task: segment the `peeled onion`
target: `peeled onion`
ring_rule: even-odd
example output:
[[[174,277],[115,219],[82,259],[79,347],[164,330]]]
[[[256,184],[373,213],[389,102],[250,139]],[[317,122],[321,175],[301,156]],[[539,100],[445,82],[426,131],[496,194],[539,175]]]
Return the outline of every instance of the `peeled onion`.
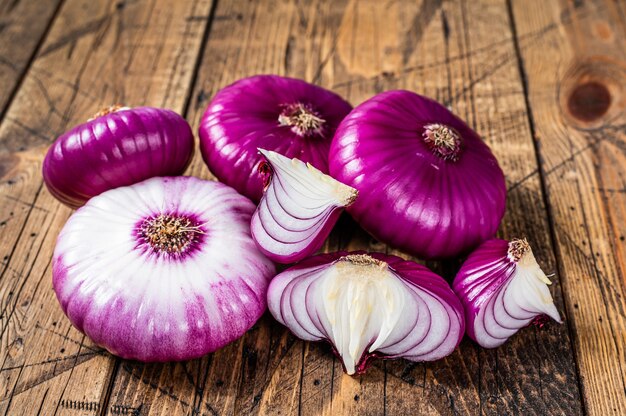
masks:
[[[467,334],[480,345],[486,348],[495,348],[505,343],[507,339],[539,317],[548,316],[558,322],[562,322],[548,287],[551,283],[536,261],[529,244],[525,239],[516,239],[509,241],[493,239],[484,243],[468,257],[455,278],[453,288],[464,306]]]
[[[389,91],[377,95],[358,106],[343,120],[334,137],[330,152],[330,172],[333,177],[359,191],[359,198],[347,210],[364,229],[380,240],[413,255],[425,258],[446,258],[465,253],[495,235],[504,213],[506,188],[503,173],[489,148],[468,125],[437,102],[408,91]]]
[[[256,149],[261,148],[277,152],[289,158],[295,157],[312,165],[324,173],[328,173],[328,152],[332,138],[339,123],[352,107],[337,94],[301,80],[271,75],[258,75],[242,79],[224,88],[216,94],[203,115],[199,129],[201,151],[204,160],[213,174],[220,180],[256,202],[261,199],[263,192],[263,183],[257,172],[259,164],[263,161]]]
[[[243,335],[259,319],[266,307],[266,292],[269,281],[275,273],[273,263],[259,252],[250,235],[249,224],[254,208],[253,203],[226,185],[190,177],[153,178],[131,186],[114,189],[93,198],[71,216],[59,235],[53,256],[53,286],[62,308],[74,326],[114,354],[124,358],[151,362],[193,359],[222,347]]]
[[[268,292],[268,306],[274,318],[290,329],[297,337],[309,341],[325,340],[332,344],[335,352],[340,358],[348,375],[364,373],[372,358],[403,358],[413,361],[432,361],[449,355],[459,344],[464,332],[464,323],[462,307],[459,301],[445,281],[422,265],[393,256],[377,253],[353,252],[340,252],[311,257],[277,275],[270,284]]]
[[[190,162],[193,154],[194,140],[190,126],[182,117],[171,110],[147,107],[130,108],[126,107],[113,106],[99,112],[90,120],[75,127],[62,135],[50,146],[43,163],[43,179],[50,193],[62,202],[73,208],[81,206],[90,198],[110,189],[133,184],[155,176],[173,176],[182,174]]]
[[[290,159],[275,152],[258,149],[269,165],[268,182],[263,197],[252,218],[251,227],[252,236],[263,253],[272,260],[281,263],[297,262],[312,254],[320,248],[345,207],[352,203],[357,197],[358,191],[339,182],[310,165],[295,158]]]

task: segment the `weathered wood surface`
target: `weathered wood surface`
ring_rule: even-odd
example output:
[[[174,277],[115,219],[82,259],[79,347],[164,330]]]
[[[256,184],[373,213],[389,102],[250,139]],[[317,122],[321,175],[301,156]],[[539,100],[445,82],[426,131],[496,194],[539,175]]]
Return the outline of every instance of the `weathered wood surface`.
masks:
[[[0,4],[0,108],[7,108],[0,121],[0,273],[1,325],[0,410],[7,414],[135,414],[139,415],[340,414],[626,414],[624,238],[626,231],[624,109],[626,102],[626,12],[624,3],[607,0],[566,2],[482,0],[478,1],[318,1],[314,0],[169,2],[161,0],[30,2],[23,0]],[[217,90],[240,77],[271,72],[306,79],[339,92],[355,105],[385,89],[407,88],[443,101],[479,131],[497,155],[507,176],[509,199],[501,236],[528,236],[545,271],[557,273],[551,290],[566,323],[526,329],[501,348],[485,351],[466,339],[453,355],[436,363],[379,362],[363,377],[347,377],[326,345],[299,342],[266,314],[242,339],[205,358],[184,363],[149,365],[115,359],[71,327],[59,308],[51,288],[50,259],[57,233],[72,211],[56,202],[41,185],[40,166],[48,144],[62,131],[83,120],[100,107],[115,102],[171,107],[185,116],[196,130],[203,109]],[[371,239],[346,216],[328,241],[324,250],[363,248],[400,254]],[[450,280],[459,262],[428,263]],[[197,154],[188,174],[212,177]],[[8,35],[5,22],[17,24]],[[10,61],[8,78],[1,64]]]
[[[514,5],[513,12],[518,39],[545,28],[544,34],[533,47],[521,48],[521,67],[527,79],[527,94],[544,184],[552,222],[552,233],[558,254],[558,270],[562,277],[567,310],[576,351],[582,389],[587,410],[596,415],[626,414],[626,242],[626,37],[626,3],[617,1],[574,2],[560,9],[556,3],[537,0]]]
[[[0,371],[0,410],[5,414],[91,414],[108,411],[110,387],[119,367],[119,360],[105,353],[72,327],[59,309],[51,288],[50,261],[56,236],[71,211],[57,203],[42,186],[41,161],[48,145],[61,132],[84,120],[104,105],[117,102],[166,106],[182,112],[188,99],[188,87],[193,79],[211,5],[209,1],[187,2],[104,3],[87,0],[68,0],[61,7],[31,66],[23,76],[23,80],[0,125],[0,141],[3,151],[0,217],[2,226],[0,295],[2,300],[0,353],[2,360]]]

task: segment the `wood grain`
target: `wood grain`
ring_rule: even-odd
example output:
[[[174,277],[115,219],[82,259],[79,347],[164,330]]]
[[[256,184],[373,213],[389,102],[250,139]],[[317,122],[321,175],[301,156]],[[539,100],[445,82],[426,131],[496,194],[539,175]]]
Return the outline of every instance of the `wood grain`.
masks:
[[[58,13],[44,42],[21,84],[0,126],[0,141],[4,148],[2,180],[0,187],[2,230],[0,253],[4,258],[0,269],[1,325],[0,411],[6,414],[74,414],[116,411],[124,408],[109,409],[107,402],[110,383],[117,370],[119,361],[97,347],[71,326],[60,310],[51,287],[50,262],[55,238],[71,211],[55,201],[43,187],[40,172],[42,159],[48,145],[59,133],[86,119],[101,107],[118,102],[134,105],[146,104],[170,107],[181,112],[186,104],[207,19],[210,8],[210,1],[172,4],[164,1],[102,3],[84,0],[68,0]]]
[[[562,277],[566,303],[574,340],[586,408],[590,415],[626,415],[626,301],[625,260],[626,211],[626,24],[624,3],[610,1],[560,2],[513,2],[512,10],[518,39],[543,27],[555,29],[546,32],[538,42],[521,48],[522,67],[527,81],[528,98],[546,193],[558,256],[558,268]]]
[[[4,414],[121,415],[357,414],[362,415],[453,414],[626,414],[625,305],[625,207],[626,5],[609,0],[553,1],[459,0],[455,1],[299,0],[169,2],[160,0],[123,0],[109,3],[80,0],[37,2],[16,0],[0,3],[0,107],[7,110],[0,120],[0,359],[0,409]],[[40,176],[41,160],[52,139],[102,106],[117,102],[169,107],[184,114],[196,130],[204,108],[219,89],[241,77],[262,73],[272,73],[302,78],[335,90],[356,105],[382,90],[406,88],[438,99],[475,127],[495,152],[507,176],[508,204],[500,235],[505,238],[527,236],[544,271],[556,273],[551,291],[566,323],[526,328],[497,350],[482,350],[467,338],[451,356],[434,363],[412,363],[401,360],[376,362],[365,376],[348,377],[326,343],[302,343],[266,314],[243,338],[215,353],[190,362],[150,365],[115,359],[74,329],[60,311],[50,284],[50,259],[56,236],[71,211],[56,202],[43,187]],[[405,256],[370,237],[344,215],[323,250],[366,249]],[[461,262],[427,262],[450,281]],[[212,178],[197,152],[188,174]]]
[[[277,73],[306,79],[336,90],[356,104],[385,89],[406,88],[430,95],[449,105],[483,134],[505,168],[511,191],[502,233],[505,237],[529,236],[546,271],[554,271],[555,263],[532,138],[507,4],[501,1],[447,3],[429,2],[424,3],[363,1],[357,2],[218,2],[188,115],[195,128],[210,97],[220,88],[241,77],[261,73]],[[111,403],[129,403],[132,397],[141,398],[153,394],[147,414],[166,414],[171,408],[188,409],[187,404],[201,403],[191,410],[203,414],[477,414],[582,414],[577,377],[567,325],[550,325],[544,329],[528,328],[499,350],[483,351],[467,340],[453,356],[435,363],[419,364],[404,361],[378,362],[365,377],[347,377],[326,345],[298,342],[267,316],[237,343],[204,359],[188,364],[189,376],[181,369],[184,364],[172,364],[158,371],[134,363],[115,380]],[[344,218],[324,250],[357,249],[389,250],[366,235],[351,220]],[[210,177],[198,154],[189,172],[197,176]],[[430,264],[451,278],[458,264]],[[564,310],[558,275],[552,289],[560,309]],[[155,390],[177,391],[174,395],[154,394]],[[523,41],[531,45],[540,36],[535,34]],[[163,381],[162,370],[171,375]],[[130,406],[141,404],[137,398]]]
[[[40,46],[48,31],[54,18],[60,7],[62,0],[33,1],[0,0],[0,120],[7,106],[19,86],[24,74],[36,52]],[[2,150],[2,143],[0,143],[0,150]]]

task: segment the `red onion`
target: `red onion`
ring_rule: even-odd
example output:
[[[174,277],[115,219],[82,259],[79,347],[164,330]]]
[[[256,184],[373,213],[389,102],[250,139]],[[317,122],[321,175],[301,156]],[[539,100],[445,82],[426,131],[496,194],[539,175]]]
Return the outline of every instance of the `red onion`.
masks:
[[[330,173],[334,178],[359,190],[359,199],[347,209],[359,223],[376,238],[411,254],[427,258],[444,258],[458,255],[473,248],[486,239],[493,237],[504,214],[506,189],[503,174],[494,156],[475,132],[443,106],[432,100],[407,91],[390,91],[378,95],[356,107],[343,121],[337,131],[330,150]]]
[[[378,253],[340,252],[312,257],[282,272],[271,281],[268,291],[268,305],[271,313],[278,321],[289,328],[297,337],[310,341],[328,340],[341,360],[345,370],[349,375],[364,373],[372,357],[389,358],[402,357],[412,361],[431,361],[449,355],[459,343],[463,335],[464,325],[462,307],[458,299],[444,280],[423,266],[397,257]]]
[[[353,202],[358,194],[356,190],[339,182],[310,165],[295,158],[290,159],[275,152],[258,149],[267,161],[268,165],[261,165],[262,169],[266,167],[270,170],[264,195],[252,218],[251,227],[252,236],[263,253],[268,257],[278,263],[289,263],[299,261],[312,254],[320,248],[345,207]]]
[[[273,264],[259,252],[250,236],[249,222],[254,209],[253,203],[226,185],[190,177],[153,178],[131,186],[114,189],[93,198],[71,216],[59,235],[53,257],[53,286],[62,307],[74,326],[111,352],[123,358],[152,362],[193,359],[222,347],[239,337],[254,324],[266,308],[266,292],[269,281],[275,272]]]
[[[51,194],[67,205],[74,208],[82,205],[90,198],[110,189],[133,184],[154,176],[173,176],[182,174],[190,162],[193,154],[194,141],[192,131],[188,124],[181,116],[170,110],[146,107],[131,108],[114,106],[100,112],[87,122],[77,126],[60,136],[50,147],[43,162],[43,173],[44,181]]]
[[[256,172],[261,159],[256,148],[272,150],[290,158],[295,157],[316,167],[324,173],[328,173],[328,153],[332,137],[339,123],[351,109],[351,105],[334,93],[301,80],[271,75],[261,75],[239,80],[218,92],[209,105],[201,121],[199,129],[201,150],[204,160],[213,174],[222,181],[257,202],[262,198],[262,180]]]
[[[561,319],[554,303],[548,287],[551,283],[537,263],[528,242],[524,239],[516,239],[509,242],[498,239],[493,239],[483,243],[478,249],[471,254],[462,266],[453,283],[453,287],[460,299],[465,311],[467,334],[480,345],[486,348],[494,348],[502,344],[520,329],[526,326],[539,317],[548,316],[561,324]]]

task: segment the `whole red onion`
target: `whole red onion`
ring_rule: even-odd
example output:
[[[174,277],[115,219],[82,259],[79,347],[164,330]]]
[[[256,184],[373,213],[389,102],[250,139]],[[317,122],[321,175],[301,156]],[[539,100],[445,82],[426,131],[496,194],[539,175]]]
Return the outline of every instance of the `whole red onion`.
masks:
[[[494,235],[504,214],[506,190],[503,173],[487,145],[461,120],[440,104],[430,99],[408,91],[390,91],[378,95],[356,107],[342,122],[333,140],[330,152],[330,174],[338,180],[358,190],[359,198],[347,209],[360,224],[376,238],[411,254],[427,258],[446,258],[466,252]]]
[[[274,151],[289,158],[295,158],[310,163],[324,173],[328,173],[328,152],[333,135],[340,122],[352,108],[350,104],[334,93],[301,80],[271,75],[260,75],[242,79],[226,87],[217,93],[204,113],[199,127],[200,147],[204,160],[213,174],[220,180],[257,202],[261,199],[263,192],[263,182],[257,172],[258,166],[262,159],[258,153],[258,148]]]
[[[62,308],[74,326],[114,354],[124,358],[152,362],[194,359],[222,347],[243,335],[266,310],[266,290],[275,270],[273,263],[258,250],[250,235],[249,223],[255,207],[251,201],[224,184],[190,177],[156,177],[136,184],[107,191],[91,199],[73,214],[60,232],[54,252],[52,266],[53,286]]]
[[[171,110],[147,107],[130,108],[113,106],[100,112],[87,122],[79,125],[60,136],[50,147],[44,159],[42,172],[45,184],[52,195],[65,204],[74,208],[81,206],[90,198],[110,189],[132,184],[156,176],[173,176],[182,174],[190,162],[193,155],[194,139],[190,126],[181,116]]]

